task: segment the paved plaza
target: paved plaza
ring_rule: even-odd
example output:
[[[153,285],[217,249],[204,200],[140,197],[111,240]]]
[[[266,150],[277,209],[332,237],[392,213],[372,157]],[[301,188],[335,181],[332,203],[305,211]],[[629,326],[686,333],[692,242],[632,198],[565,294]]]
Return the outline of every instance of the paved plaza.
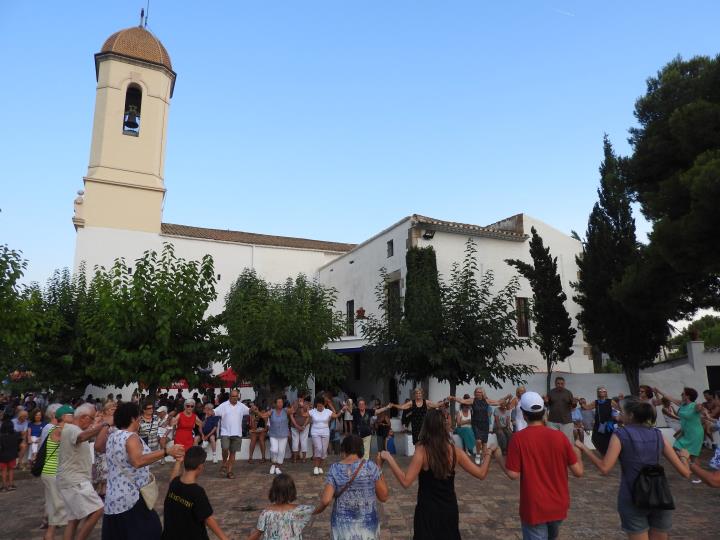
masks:
[[[457,473],[456,488],[460,505],[460,527],[464,539],[521,539],[518,514],[519,483],[508,480],[494,463],[486,481],[475,480],[463,471]],[[243,539],[247,537],[264,505],[271,478],[267,473],[269,466],[243,462],[236,469],[236,477],[233,481],[219,476],[219,466],[209,463],[201,482],[208,493],[221,526],[232,538]],[[619,466],[607,477],[603,477],[593,468],[589,468],[586,460],[586,476],[581,479],[570,479],[572,504],[569,516],[562,529],[561,538],[604,539],[627,538],[620,531],[615,502],[619,480]],[[673,519],[672,539],[702,540],[718,538],[717,512],[720,507],[720,489],[713,489],[705,485],[694,485],[679,476],[672,470],[669,475],[677,506]],[[5,510],[0,536],[4,540],[29,540],[42,538],[43,531],[39,529],[43,508],[43,490],[41,482],[27,473],[19,473],[16,482],[18,489],[15,493],[0,493],[0,503]],[[401,488],[386,466],[386,475],[390,488],[390,500],[379,505],[382,518],[382,539],[411,539],[417,484],[405,491]],[[282,469],[295,478],[300,503],[315,504],[324,479],[312,476],[312,466],[308,464],[286,464]],[[316,518],[304,536],[308,540],[330,539],[329,527],[330,511],[329,507],[322,515]],[[171,465],[152,467],[162,489],[157,509],[162,515],[162,503]],[[400,466],[407,467],[410,458],[399,458]],[[99,525],[91,538],[100,539]]]

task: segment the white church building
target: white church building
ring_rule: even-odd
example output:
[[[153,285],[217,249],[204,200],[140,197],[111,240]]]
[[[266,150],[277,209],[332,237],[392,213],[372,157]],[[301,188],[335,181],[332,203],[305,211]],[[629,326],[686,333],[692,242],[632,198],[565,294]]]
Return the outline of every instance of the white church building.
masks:
[[[164,172],[168,114],[176,78],[169,55],[160,41],[142,26],[120,30],[108,38],[95,56],[97,87],[89,165],[83,189],[75,200],[73,223],[77,232],[74,267],[110,266],[118,256],[132,262],[148,249],[160,250],[164,241],[173,243],[177,256],[196,260],[209,253],[214,259],[217,276],[218,300],[209,308],[212,313],[221,312],[227,291],[244,268],[252,268],[266,280],[276,282],[303,273],[338,291],[337,308],[348,315],[347,336],[327,346],[355,356],[355,365],[347,383],[368,395],[387,396],[382,383],[369,382],[357,360],[364,345],[354,314],[361,309],[369,314],[377,311],[375,292],[381,266],[389,273],[390,284],[403,297],[406,276],[405,253],[410,246],[434,246],[441,275],[449,276],[452,262],[462,261],[466,239],[473,238],[477,243],[480,271],[494,270],[496,287],[504,286],[516,272],[503,261],[509,257],[530,261],[528,239],[530,228],[534,226],[558,260],[563,286],[568,297],[567,308],[574,322],[579,308],[572,300],[571,282],[577,278],[576,255],[582,250],[579,241],[523,213],[486,226],[459,223],[417,215],[406,216],[359,245],[167,223],[163,222],[163,207],[166,191]],[[571,373],[592,373],[593,365],[579,331],[572,356],[556,369]],[[538,351],[530,348],[510,354],[510,361],[528,364],[543,372],[544,363]],[[523,278],[517,301],[520,311],[533,293]],[[532,335],[532,324],[522,316],[517,329],[522,336]]]

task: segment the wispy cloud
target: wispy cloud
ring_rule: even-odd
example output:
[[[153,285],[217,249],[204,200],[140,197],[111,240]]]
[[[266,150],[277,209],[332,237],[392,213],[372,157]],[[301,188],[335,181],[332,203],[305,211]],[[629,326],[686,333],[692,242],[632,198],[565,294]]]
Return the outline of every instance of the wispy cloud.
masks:
[[[575,17],[575,14],[571,12],[563,10],[556,8],[552,8],[552,10],[556,13],[560,14],[564,16],[571,17]]]

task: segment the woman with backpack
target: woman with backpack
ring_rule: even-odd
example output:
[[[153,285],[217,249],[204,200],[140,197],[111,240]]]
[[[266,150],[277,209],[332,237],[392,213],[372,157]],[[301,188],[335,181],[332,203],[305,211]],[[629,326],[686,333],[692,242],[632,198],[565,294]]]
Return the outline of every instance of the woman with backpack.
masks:
[[[610,438],[607,452],[602,459],[588,449],[581,441],[575,441],[575,445],[584,453],[603,475],[607,475],[619,459],[622,468],[620,486],[618,494],[617,505],[623,531],[633,540],[665,540],[672,524],[672,509],[656,507],[651,508],[641,507],[636,503],[643,495],[642,485],[646,485],[645,468],[658,465],[662,454],[682,476],[689,478],[691,473],[686,459],[679,457],[670,445],[666,443],[660,431],[654,427],[656,419],[656,409],[652,404],[635,397],[628,397],[623,403],[622,411],[623,427],[615,430]],[[664,480],[664,474],[659,481]]]

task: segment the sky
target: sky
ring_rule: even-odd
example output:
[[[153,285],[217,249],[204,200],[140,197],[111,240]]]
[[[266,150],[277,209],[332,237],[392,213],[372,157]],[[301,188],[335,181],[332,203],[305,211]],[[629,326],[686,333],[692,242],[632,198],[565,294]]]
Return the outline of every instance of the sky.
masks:
[[[715,55],[720,51],[717,29],[720,7],[718,0],[683,2],[663,0],[628,1],[344,0],[189,2],[151,0],[148,27],[168,49],[178,78],[170,110],[165,175],[166,195],[163,222],[346,242],[361,242],[412,212],[482,226],[523,211],[564,231],[584,232],[596,195],[603,134],[608,133],[619,154],[628,154],[627,129],[634,125],[634,101],[645,92],[647,78],[676,56]],[[3,63],[0,88],[0,243],[21,250],[30,263],[24,280],[44,281],[55,269],[72,265],[74,249],[73,200],[87,170],[96,86],[93,55],[112,32],[137,24],[144,1],[0,2],[0,47]],[[639,232],[645,234],[650,226],[639,218]]]

